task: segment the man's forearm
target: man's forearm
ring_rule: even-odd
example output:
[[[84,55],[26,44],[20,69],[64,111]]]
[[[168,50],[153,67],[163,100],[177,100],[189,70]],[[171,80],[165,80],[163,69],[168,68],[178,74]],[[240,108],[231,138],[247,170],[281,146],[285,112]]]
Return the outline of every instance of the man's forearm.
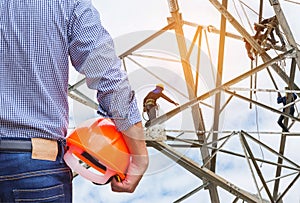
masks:
[[[126,131],[122,131],[123,135],[123,137],[126,143],[130,153],[132,157],[132,162],[141,165],[141,169],[142,169],[146,170],[149,161],[148,158],[148,152],[146,146],[145,138],[143,129],[141,121],[131,127],[127,130]]]
[[[129,130],[122,131],[124,139],[126,143],[132,158],[127,171],[125,179],[122,182],[118,182],[114,179],[112,180],[111,185],[113,191],[118,192],[127,192],[131,193],[135,191],[136,188],[143,176],[148,166],[149,161],[148,154],[145,141],[143,129],[141,122],[140,122],[127,129]]]

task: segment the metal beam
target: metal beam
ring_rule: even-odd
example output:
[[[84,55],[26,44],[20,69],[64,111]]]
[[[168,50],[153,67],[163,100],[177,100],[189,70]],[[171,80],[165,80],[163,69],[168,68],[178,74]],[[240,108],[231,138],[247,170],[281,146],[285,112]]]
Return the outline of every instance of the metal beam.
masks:
[[[217,93],[217,92],[223,90],[221,89],[228,86],[229,87],[245,79],[258,72],[275,63],[278,61],[282,60],[285,56],[293,52],[293,48],[284,53],[280,54],[279,55],[263,64],[260,65],[253,69],[246,72],[216,88],[209,91],[196,98],[191,100],[184,104],[154,119],[147,125],[144,127],[149,127],[153,126],[157,124],[160,124],[166,121],[184,110],[193,106],[210,97]]]
[[[197,27],[201,26],[202,28],[207,30],[208,32],[216,34],[220,34],[220,30],[219,30],[215,27],[211,25],[205,26],[207,27],[203,26],[202,26],[198,24],[186,21],[183,21],[183,23],[190,26]],[[231,38],[238,40],[243,40],[243,37],[239,35],[233,34],[235,33],[225,32],[225,36]]]
[[[232,183],[226,180],[209,170],[210,169],[200,167],[197,163],[180,153],[174,150],[173,148],[162,142],[148,142],[148,145],[154,148],[173,160],[178,164],[197,177],[212,184],[216,185],[220,187],[234,195],[248,202],[249,203],[255,203],[260,202],[259,198],[238,187]]]
[[[199,27],[200,29],[198,40],[197,56],[196,69],[197,67],[196,72],[196,77],[195,86],[195,90],[194,94],[197,95],[198,89],[199,80],[200,66],[201,51],[202,41],[202,27]]]
[[[98,104],[78,90],[76,89],[74,89],[71,91],[68,91],[68,96],[74,100],[75,100],[83,104],[92,108],[93,109],[97,110],[98,108]],[[74,92],[78,95],[73,94],[72,92],[73,91]],[[71,84],[70,86],[69,84],[69,88],[72,88]]]
[[[218,66],[216,78],[216,87],[219,87],[222,83],[223,69],[224,57],[225,43],[226,23],[226,19],[222,14],[221,17],[220,34],[219,45],[218,62]],[[221,92],[217,92],[215,96],[215,102],[214,115],[213,130],[218,132],[219,128],[219,121],[220,109],[221,103],[220,105],[221,99]],[[216,156],[214,156],[211,161],[211,170],[214,172],[216,169]],[[222,4],[226,9],[228,4],[228,0],[222,0]],[[218,133],[213,133],[213,141],[217,140],[218,138]],[[211,146],[216,147],[217,147],[217,143],[215,143]],[[217,151],[213,150],[212,150],[212,154],[213,154]]]
[[[265,63],[272,59],[271,58],[259,44],[253,38],[235,19],[227,10],[227,9],[216,0],[209,0],[219,11],[234,27],[250,44],[253,48],[253,49],[257,51],[257,52],[262,58]],[[289,82],[289,78],[283,70],[276,64],[272,64],[272,67],[279,76],[288,84]],[[295,83],[293,89],[299,89]],[[297,47],[293,48],[297,51],[294,52],[298,53],[298,51]]]
[[[179,203],[184,200],[188,198],[197,192],[208,186],[209,183],[206,183],[202,185],[193,190],[182,197],[175,201],[173,202],[175,203]]]
[[[68,87],[68,91],[72,91],[76,89],[85,83],[86,83],[86,78],[84,78],[82,79],[75,84],[73,85],[69,85]]]
[[[300,177],[300,173],[297,174],[297,175],[287,187],[283,192],[281,195],[280,194],[276,200],[276,202],[280,203],[284,202],[282,200],[283,197],[293,185],[299,178]]]
[[[219,3],[219,1],[215,0],[209,0],[213,5],[233,26],[251,45],[259,54],[263,53],[265,51],[260,46],[253,38],[235,19],[227,10],[224,6]]]
[[[190,100],[196,98],[195,91],[195,84],[193,76],[192,70],[188,56],[186,41],[183,29],[183,23],[181,13],[179,13],[178,3],[177,0],[168,0],[170,11],[172,17],[168,18],[169,22],[175,24],[174,28],[179,51],[180,55],[181,62],[185,78],[188,94]],[[192,110],[192,115],[193,119],[194,127],[196,131],[205,131],[205,126],[201,110],[199,106],[194,106],[190,109]],[[214,184],[209,184],[208,188],[209,190],[211,201],[215,203],[219,203],[218,191]],[[211,157],[207,148],[208,147],[201,147],[200,149],[203,161],[205,161]],[[204,133],[196,133],[198,139],[200,143],[206,143],[206,137]]]
[[[290,71],[290,75],[289,88],[291,88],[293,86],[295,77],[296,63],[295,59],[292,59],[291,69]],[[279,153],[283,155],[285,150],[286,139],[286,135],[283,134],[281,137],[279,151]],[[275,181],[273,192],[273,197],[276,199],[278,195],[279,185],[280,178]],[[278,166],[276,172],[275,177],[279,177],[281,174],[281,168],[282,167]],[[287,101],[286,103],[288,104],[291,102],[292,94],[288,94]],[[289,114],[290,106],[285,108],[284,113]],[[288,126],[288,119],[286,116],[284,120],[284,125],[287,126]],[[278,158],[278,164],[282,164],[282,159],[280,158]]]
[[[298,167],[293,167],[281,164],[281,165],[277,163],[258,158],[255,158],[255,161],[262,163],[263,163],[275,166],[279,166],[279,165],[283,168],[293,170],[300,172],[300,168]],[[170,146],[174,148],[200,148],[198,147],[203,145],[202,144],[194,143],[192,144],[167,144]],[[235,156],[241,158],[246,158],[245,155],[244,155],[237,153],[232,152],[227,150],[219,149],[218,152],[219,152],[230,155]],[[261,143],[257,142],[258,144],[263,146],[267,149],[271,148]],[[271,152],[273,153],[277,155],[277,152],[275,153],[272,150]],[[211,149],[213,148],[208,146],[209,149]],[[190,143],[189,141],[188,143]]]
[[[296,56],[295,58],[299,69],[300,71],[300,53],[298,47],[297,49],[297,44],[290,28],[283,12],[281,8],[280,4],[278,0],[269,0],[271,5],[272,6],[277,17],[279,23],[285,35],[288,42],[296,51]]]
[[[255,142],[259,144],[265,148],[273,154],[277,155],[277,156],[282,158],[283,159],[287,162],[295,166],[297,168],[292,169],[291,167],[290,169],[299,171],[300,170],[300,166],[291,160],[285,157],[281,154],[277,152],[270,147],[260,141],[252,136],[246,132],[244,131],[240,131],[249,138],[253,140]]]
[[[119,59],[120,57],[121,59],[131,54],[136,50],[140,48],[157,37],[167,31],[171,29],[173,29],[174,25],[174,23],[171,23],[169,24],[157,32],[147,38],[133,47],[123,53],[119,55]]]
[[[229,91],[225,89],[224,90],[225,92],[235,96],[248,102],[251,102],[261,107],[263,107],[263,108],[271,111],[281,115],[285,115],[284,116],[294,120],[300,122],[300,118],[297,118],[285,112],[282,112],[278,110],[261,103],[254,100],[252,100],[248,98],[233,92]]]
[[[255,158],[242,132],[240,135],[240,136],[242,140],[243,145],[245,146],[246,150],[248,153],[252,162],[252,164],[253,164],[260,179],[271,202],[273,202],[273,198],[264,178],[262,173],[260,169],[259,168],[258,164],[256,163]]]

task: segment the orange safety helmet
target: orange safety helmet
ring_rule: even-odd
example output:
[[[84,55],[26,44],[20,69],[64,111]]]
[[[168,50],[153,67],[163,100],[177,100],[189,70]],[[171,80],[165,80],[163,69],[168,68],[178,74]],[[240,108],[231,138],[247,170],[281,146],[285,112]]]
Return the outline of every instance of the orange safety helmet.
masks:
[[[119,177],[123,180],[125,178],[125,174],[130,161],[130,155],[122,135],[116,128],[114,124],[110,119],[104,118],[97,118],[96,120],[92,119],[85,122],[70,133],[66,140],[66,144],[68,149],[64,156],[64,160],[70,168],[83,177],[97,184],[105,184],[109,182],[110,178],[114,176]],[[82,166],[79,162],[73,155],[73,154],[82,161],[103,174],[98,174],[91,171]]]

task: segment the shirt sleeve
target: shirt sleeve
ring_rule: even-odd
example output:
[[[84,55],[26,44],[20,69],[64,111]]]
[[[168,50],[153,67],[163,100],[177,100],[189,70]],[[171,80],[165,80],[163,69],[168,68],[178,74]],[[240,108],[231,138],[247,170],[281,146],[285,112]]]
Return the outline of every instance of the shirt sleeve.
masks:
[[[130,86],[126,72],[121,69],[121,62],[115,52],[113,41],[106,29],[102,26],[99,14],[96,9],[92,6],[91,2],[87,0],[82,0],[76,7],[72,16],[71,22],[70,39],[70,58],[75,69],[86,76],[86,83],[89,88],[97,90],[97,99],[99,103],[98,111],[102,116],[111,118],[116,124],[118,130],[125,130],[137,122],[141,121],[141,117],[137,105],[136,97]]]
[[[161,97],[165,99],[166,100],[171,103],[176,103],[174,101],[167,96],[165,94],[161,93]]]

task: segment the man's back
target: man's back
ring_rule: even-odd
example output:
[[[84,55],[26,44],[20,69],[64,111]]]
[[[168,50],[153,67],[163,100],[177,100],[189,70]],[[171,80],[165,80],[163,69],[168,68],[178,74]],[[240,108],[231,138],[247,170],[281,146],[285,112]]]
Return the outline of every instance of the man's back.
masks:
[[[1,12],[0,25],[1,29],[0,52],[0,88],[1,93],[0,98],[1,112],[0,114],[1,126],[0,132],[1,136],[17,136],[26,137],[39,134],[60,136],[66,132],[61,132],[62,127],[66,122],[68,118],[67,113],[66,83],[68,75],[68,50],[67,27],[68,23],[66,20],[68,14],[65,9],[68,5],[62,1],[27,0],[25,1],[19,0],[9,1],[5,0],[1,2]]]
[[[72,64],[79,72],[89,53],[99,44],[95,39],[100,38],[95,36],[103,34],[105,38],[106,31],[101,26],[93,22],[100,22],[98,14],[94,9],[89,1],[68,0],[13,0],[15,1],[3,0],[0,5],[1,16],[0,21],[0,30],[1,34],[0,43],[0,102],[1,110],[0,117],[1,123],[0,136],[15,137],[34,137],[36,136],[53,139],[61,139],[67,134],[68,114],[68,100],[67,96],[68,86],[68,70],[69,68],[68,59],[69,54]],[[83,29],[87,33],[82,33]]]

